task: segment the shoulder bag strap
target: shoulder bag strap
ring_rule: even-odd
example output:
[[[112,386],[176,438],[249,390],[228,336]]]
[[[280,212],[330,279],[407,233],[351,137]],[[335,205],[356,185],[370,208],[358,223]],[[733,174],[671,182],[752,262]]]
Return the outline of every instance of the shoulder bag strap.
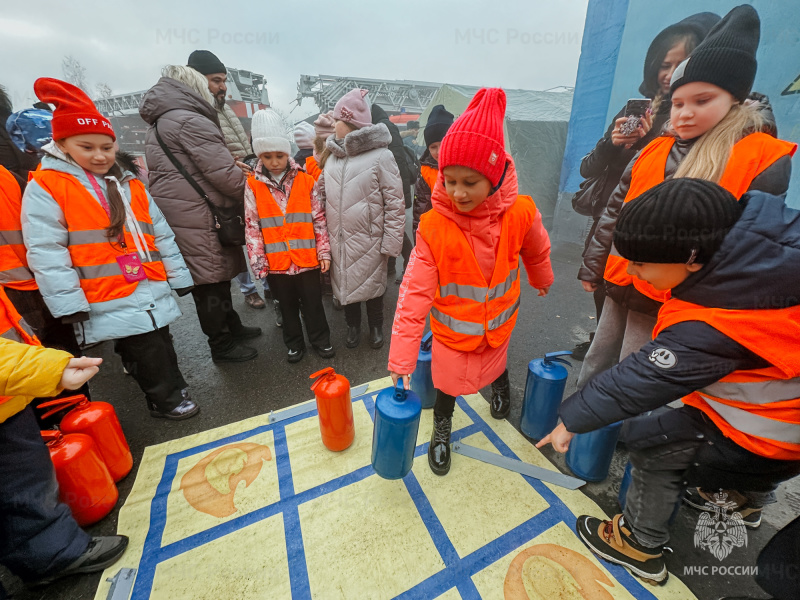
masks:
[[[214,214],[216,213],[217,208],[210,200],[208,196],[191,175],[186,170],[169,149],[163,141],[157,129],[157,120],[153,125],[156,138],[160,146],[172,164],[176,167],[179,172],[202,198],[206,201]]]

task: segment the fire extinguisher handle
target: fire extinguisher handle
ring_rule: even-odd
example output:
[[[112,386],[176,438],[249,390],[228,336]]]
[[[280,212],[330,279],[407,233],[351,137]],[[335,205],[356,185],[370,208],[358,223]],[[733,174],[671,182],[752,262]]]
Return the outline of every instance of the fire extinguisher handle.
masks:
[[[45,442],[53,441],[59,439],[63,435],[60,431],[56,430],[42,430],[40,433]]]
[[[421,348],[426,351],[430,351],[432,346],[433,331],[429,331],[421,340]]]
[[[36,409],[44,409],[49,408],[53,409],[44,413],[40,418],[44,419],[53,415],[63,410],[82,403],[83,402],[89,402],[87,397],[84,395],[76,395],[48,401],[38,405]]]
[[[557,351],[555,352],[547,353],[544,358],[544,364],[556,362],[563,364],[569,367],[574,366],[568,361],[557,357],[564,356],[571,356],[573,352],[569,351]]]
[[[309,376],[310,379],[315,379],[310,388],[313,391],[315,391],[316,387],[321,383],[326,376],[335,376],[335,371],[333,367],[328,367],[316,372]]]

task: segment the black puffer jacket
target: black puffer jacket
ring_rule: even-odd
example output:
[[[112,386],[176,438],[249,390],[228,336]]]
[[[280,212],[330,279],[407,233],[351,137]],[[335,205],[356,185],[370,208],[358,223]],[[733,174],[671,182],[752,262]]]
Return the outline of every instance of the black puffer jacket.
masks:
[[[625,441],[634,448],[694,437],[694,430],[682,421],[696,420],[696,415],[682,415],[684,411],[697,411],[686,407],[676,410],[643,415],[711,384],[735,371],[769,367],[764,359],[718,330],[701,321],[686,321],[666,328],[653,340],[615,366],[591,379],[585,387],[565,400],[558,411],[567,431],[578,433],[588,432],[618,421],[644,415],[625,424]],[[672,290],[672,297],[706,307],[737,310],[792,307],[800,304],[800,280],[797,276],[797,267],[800,263],[800,212],[786,207],[782,198],[760,192],[747,192],[740,201],[746,205],[743,214],[724,239],[721,246],[706,265]],[[671,368],[660,368],[649,356],[661,348],[670,351],[676,359]],[[737,454],[733,442],[731,448],[713,450],[720,453]],[[747,453],[755,463],[759,457]]]
[[[608,169],[603,189],[597,198],[593,206],[593,226],[587,238],[587,245],[594,232],[597,222],[604,210],[609,198],[618,185],[626,167],[638,152],[653,140],[660,135],[665,124],[669,119],[671,104],[667,102],[662,102],[653,118],[653,123],[649,132],[629,149],[619,146],[615,146],[612,142],[611,135],[615,128],[616,120],[624,116],[625,106],[614,116],[605,134],[597,143],[594,149],[581,160],[580,171],[581,176],[586,179],[601,176],[604,170]]]
[[[612,238],[615,224],[630,186],[633,166],[639,154],[629,163],[622,175],[619,184],[610,197],[604,211],[597,221],[592,237],[587,242],[578,276],[579,280],[603,285],[604,281],[603,275],[612,244]],[[753,180],[749,189],[762,191],[778,196],[785,194],[788,189],[791,172],[791,156],[785,156],[774,163]],[[619,287],[606,283],[607,293],[616,302],[632,310],[653,315],[657,314],[660,304],[642,295],[632,286]],[[665,170],[665,180],[673,177],[678,167],[693,145],[694,141],[677,140],[670,151]],[[759,94],[751,94],[751,98],[760,103],[760,109],[766,121],[764,131],[775,135],[776,131],[774,118],[768,98]]]
[[[432,203],[431,199],[432,191],[424,177],[420,176],[417,180],[414,189],[413,220],[412,233],[415,239],[421,216],[432,208]],[[421,158],[421,165],[428,166],[438,171],[438,161],[432,158],[429,151],[426,149]]]
[[[387,113],[378,104],[373,104],[371,111],[373,124],[383,123],[389,129],[392,139],[388,147],[394,157],[399,170],[403,186],[404,199],[406,208],[412,207],[411,176],[411,172],[400,131],[396,124],[391,122]]]

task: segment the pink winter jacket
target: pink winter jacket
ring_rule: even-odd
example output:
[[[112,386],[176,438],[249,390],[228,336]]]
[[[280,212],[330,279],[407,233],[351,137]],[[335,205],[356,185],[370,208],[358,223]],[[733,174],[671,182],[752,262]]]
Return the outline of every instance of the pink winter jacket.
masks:
[[[419,233],[415,248],[410,258],[400,290],[393,326],[388,370],[401,374],[410,374],[415,370],[420,342],[424,332],[426,318],[431,309],[439,281],[438,272],[431,249]],[[515,203],[518,193],[517,176],[513,161],[507,154],[509,164],[504,182],[499,190],[470,213],[462,213],[455,209],[445,190],[443,175],[441,171],[432,194],[433,209],[453,220],[463,231],[475,255],[484,276],[489,281],[493,272],[501,230],[502,215]],[[432,372],[435,387],[445,393],[454,396],[476,392],[498,378],[506,368],[508,340],[498,348],[493,348],[484,340],[478,348],[471,352],[461,352],[444,345],[434,337]],[[550,261],[550,241],[541,219],[541,215],[537,213],[535,220],[524,239],[520,255],[528,275],[530,285],[538,289],[549,287],[554,279]]]

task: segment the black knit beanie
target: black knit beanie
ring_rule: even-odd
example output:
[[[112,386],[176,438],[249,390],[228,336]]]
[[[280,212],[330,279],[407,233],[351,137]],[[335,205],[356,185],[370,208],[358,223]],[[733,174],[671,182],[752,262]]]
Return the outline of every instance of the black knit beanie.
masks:
[[[743,208],[732,194],[717,184],[705,180],[690,178],[680,178],[665,181],[625,204],[617,221],[613,237],[614,245],[621,256],[633,262],[662,263],[707,263],[722,243],[723,239],[742,214]]]
[[[226,73],[226,67],[212,52],[205,50],[195,50],[190,54],[187,65],[204,75],[220,73]]]
[[[749,5],[741,5],[731,10],[709,33],[703,42],[695,48],[691,55],[676,68],[671,78],[671,93],[681,86],[697,81],[711,83],[729,92],[740,102],[744,102],[751,90],[755,78],[757,67],[756,54],[760,37],[760,19],[755,9]]]
[[[430,114],[424,130],[424,136],[426,147],[429,147],[432,143],[441,142],[454,121],[454,115],[446,110],[444,106],[440,104],[433,107]]]

